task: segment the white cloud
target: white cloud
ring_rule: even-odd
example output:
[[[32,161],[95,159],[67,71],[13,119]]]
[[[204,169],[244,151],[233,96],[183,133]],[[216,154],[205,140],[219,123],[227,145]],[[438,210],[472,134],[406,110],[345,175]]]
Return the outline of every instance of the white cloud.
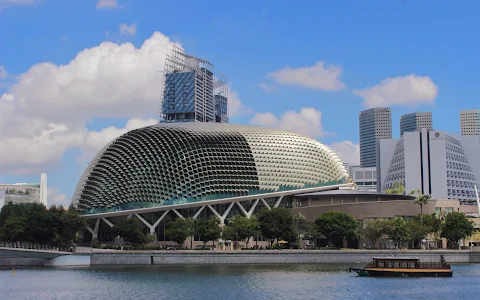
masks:
[[[229,88],[228,93],[228,109],[229,117],[233,117],[251,114],[254,112],[249,108],[243,105],[243,104],[239,97],[237,92]]]
[[[136,26],[137,25],[133,23],[129,25],[124,23],[123,23],[121,24],[120,25],[120,33],[123,35],[129,35],[133,36],[135,35],[137,30]]]
[[[47,206],[49,207],[53,205],[59,206],[61,205],[66,208],[70,205],[71,201],[65,194],[60,193],[58,187],[48,187],[47,192]]]
[[[437,87],[428,76],[417,76],[413,74],[407,76],[384,79],[381,83],[373,87],[359,90],[355,89],[352,93],[363,98],[363,106],[367,108],[386,106],[394,105],[413,106],[421,104],[433,104],[438,93],[438,89]]]
[[[7,72],[3,65],[0,65],[0,80],[2,80],[6,78],[7,78],[8,73]]]
[[[251,125],[257,125],[280,129],[294,132],[314,138],[321,137],[324,133],[322,125],[322,112],[313,108],[308,107],[300,109],[300,112],[292,111],[287,111],[280,117],[275,116],[272,112],[262,113],[256,113],[250,121]]]
[[[261,89],[262,89],[266,92],[268,93],[272,93],[278,91],[278,87],[277,86],[272,84],[273,85],[271,85],[264,83],[260,83],[259,85]]]
[[[333,91],[340,90],[345,88],[345,84],[341,82],[340,77],[342,73],[342,67],[332,65],[326,66],[325,62],[319,61],[315,65],[308,67],[304,67],[292,68],[288,66],[280,70],[278,70],[268,74],[267,77],[271,78],[275,81],[280,84],[297,86],[328,91]]]
[[[98,0],[96,6],[98,8],[114,8],[118,7],[118,1],[116,0]]]
[[[342,162],[347,163],[351,165],[359,165],[360,161],[360,149],[359,144],[355,144],[351,141],[347,140],[339,142],[335,142],[329,145],[329,148],[336,153],[339,158],[340,158]]]
[[[63,65],[57,65],[49,62],[36,64],[26,72],[18,76],[16,81],[5,94],[0,94],[0,170],[5,174],[36,174],[47,171],[61,162],[63,154],[70,149],[80,149],[81,154],[79,160],[85,159],[116,135],[134,127],[135,122],[151,122],[142,120],[149,119],[156,116],[160,102],[160,93],[164,74],[157,72],[163,70],[166,53],[171,53],[174,43],[160,32],[156,32],[138,48],[130,43],[118,44],[110,42],[103,42],[98,46],[80,51],[73,60]],[[114,130],[110,128],[96,132],[88,132],[86,123],[95,118],[114,119],[135,119],[128,122],[125,129]],[[230,91],[230,109],[232,117],[250,111],[242,105],[236,92]]]
[[[152,118],[150,119],[130,119],[126,124],[124,128],[119,128],[112,126],[103,129],[99,131],[91,131],[86,134],[85,140],[83,144],[80,149],[82,154],[76,159],[80,162],[89,162],[97,152],[103,148],[107,144],[116,138],[125,133],[132,130],[151,125],[155,124],[157,120]]]

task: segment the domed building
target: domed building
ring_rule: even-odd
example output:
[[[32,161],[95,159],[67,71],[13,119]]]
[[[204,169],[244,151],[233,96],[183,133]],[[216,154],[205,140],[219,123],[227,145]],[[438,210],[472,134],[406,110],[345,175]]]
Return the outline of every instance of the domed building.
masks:
[[[77,209],[85,214],[182,204],[261,194],[307,189],[332,185],[344,184],[349,181],[348,174],[338,157],[323,144],[302,135],[279,130],[257,127],[227,124],[209,123],[174,123],[153,125],[128,132],[111,142],[100,151],[85,170],[74,195],[73,203]]]
[[[211,123],[188,122],[184,123],[162,123],[130,131],[109,143],[91,161],[80,180],[73,197],[73,205],[89,219],[97,218],[98,223],[107,217],[136,215],[154,233],[164,212],[168,211],[174,216],[184,216],[181,210],[190,209],[190,215],[196,218],[204,207],[224,222],[227,215],[235,210],[249,217],[258,207],[290,207],[294,195],[344,187],[351,187],[352,183],[341,161],[330,149],[319,142],[302,135],[280,130],[224,123]],[[151,218],[142,217],[142,214],[155,213]],[[236,209],[231,208],[237,203]]]

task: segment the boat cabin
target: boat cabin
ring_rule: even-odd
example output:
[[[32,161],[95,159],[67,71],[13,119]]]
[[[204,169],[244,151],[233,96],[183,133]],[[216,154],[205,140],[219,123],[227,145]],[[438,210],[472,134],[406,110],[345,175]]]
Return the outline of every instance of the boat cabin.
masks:
[[[420,259],[416,257],[374,257],[373,259],[373,263],[371,267],[380,268],[419,268],[420,266]]]

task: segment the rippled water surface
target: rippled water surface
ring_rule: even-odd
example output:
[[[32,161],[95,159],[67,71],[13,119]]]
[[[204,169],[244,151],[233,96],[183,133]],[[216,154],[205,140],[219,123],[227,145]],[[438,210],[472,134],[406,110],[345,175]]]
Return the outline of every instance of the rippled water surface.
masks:
[[[0,269],[0,299],[33,299],[37,300],[50,299],[159,299],[383,299],[480,299],[480,264],[467,264],[465,265],[453,265],[454,278],[379,278],[357,277],[355,273],[348,273],[348,266],[332,265],[258,265],[188,266],[151,266],[121,267],[117,266],[81,268],[17,268],[14,275],[11,269]]]

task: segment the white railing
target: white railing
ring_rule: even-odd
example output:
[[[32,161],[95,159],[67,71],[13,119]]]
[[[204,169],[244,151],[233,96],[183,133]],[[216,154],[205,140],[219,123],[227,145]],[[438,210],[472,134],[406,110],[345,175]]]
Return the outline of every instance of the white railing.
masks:
[[[31,243],[0,242],[0,247],[7,248],[21,249],[34,250],[47,251],[68,252],[73,252],[73,247],[59,247],[48,245],[31,244]]]

